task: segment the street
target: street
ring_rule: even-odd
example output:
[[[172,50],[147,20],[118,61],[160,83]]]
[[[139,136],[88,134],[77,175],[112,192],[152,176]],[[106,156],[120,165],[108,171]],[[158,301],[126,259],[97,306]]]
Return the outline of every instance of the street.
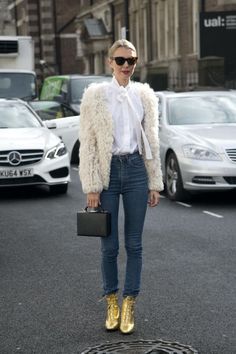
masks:
[[[195,196],[189,204],[170,202],[163,193],[160,205],[153,209],[148,208],[143,238],[144,253],[142,290],[136,305],[136,330],[131,336],[123,336],[119,332],[107,333],[104,328],[105,310],[106,302],[102,299],[100,265],[100,240],[96,238],[76,237],[76,211],[85,206],[85,197],[82,192],[76,168],[72,166],[71,173],[72,180],[66,196],[51,196],[46,188],[21,188],[0,190],[0,350],[0,354],[78,354],[89,348],[103,343],[125,341],[162,339],[193,346],[200,354],[236,354],[235,326],[236,322],[236,234],[236,195],[235,191]],[[124,271],[125,259],[122,236],[119,260],[121,284],[121,291]],[[123,214],[121,213],[120,229],[122,233]]]

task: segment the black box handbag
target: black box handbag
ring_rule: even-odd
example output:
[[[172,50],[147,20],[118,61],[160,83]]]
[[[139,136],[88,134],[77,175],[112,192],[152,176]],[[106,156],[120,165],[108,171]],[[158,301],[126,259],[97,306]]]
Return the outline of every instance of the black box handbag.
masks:
[[[87,207],[81,211],[77,212],[77,235],[80,236],[86,236],[105,237],[109,236],[109,235],[111,231],[111,214],[108,212],[99,207],[98,209],[92,210],[89,211],[88,207]]]

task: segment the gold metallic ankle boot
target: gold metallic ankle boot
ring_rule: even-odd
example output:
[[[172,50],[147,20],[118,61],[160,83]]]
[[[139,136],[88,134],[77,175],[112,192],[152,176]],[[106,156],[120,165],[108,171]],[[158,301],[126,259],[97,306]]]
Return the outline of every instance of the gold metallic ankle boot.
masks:
[[[118,329],[119,325],[120,310],[118,304],[118,299],[117,294],[113,293],[106,296],[107,304],[107,314],[105,326],[107,330],[114,330]]]
[[[132,332],[133,332],[134,326],[134,311],[135,297],[131,296],[126,296],[128,297],[124,297],[122,305],[121,317],[120,330],[123,334],[128,334]]]

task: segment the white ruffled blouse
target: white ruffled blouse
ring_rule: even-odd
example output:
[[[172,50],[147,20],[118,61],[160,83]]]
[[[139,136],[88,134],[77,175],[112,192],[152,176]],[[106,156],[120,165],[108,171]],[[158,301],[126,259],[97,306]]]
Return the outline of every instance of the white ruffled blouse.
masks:
[[[141,99],[135,89],[135,85],[130,82],[126,87],[120,86],[114,76],[112,80],[107,86],[106,92],[109,109],[112,114],[114,129],[114,140],[112,150],[112,154],[116,155],[134,153],[132,152],[139,151],[142,155],[142,145],[141,140],[143,140],[147,160],[152,158],[152,156],[149,144],[141,124],[144,116],[144,111]]]

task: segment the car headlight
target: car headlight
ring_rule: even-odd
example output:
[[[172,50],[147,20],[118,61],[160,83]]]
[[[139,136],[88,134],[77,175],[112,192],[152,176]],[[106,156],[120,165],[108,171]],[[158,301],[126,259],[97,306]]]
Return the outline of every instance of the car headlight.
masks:
[[[65,144],[62,142],[60,143],[56,146],[47,151],[46,155],[46,159],[53,159],[64,155],[68,152],[67,151]]]
[[[183,145],[183,150],[185,157],[193,159],[204,160],[220,161],[221,159],[220,155],[217,153],[211,150],[200,146],[194,145],[185,145],[184,147]]]

